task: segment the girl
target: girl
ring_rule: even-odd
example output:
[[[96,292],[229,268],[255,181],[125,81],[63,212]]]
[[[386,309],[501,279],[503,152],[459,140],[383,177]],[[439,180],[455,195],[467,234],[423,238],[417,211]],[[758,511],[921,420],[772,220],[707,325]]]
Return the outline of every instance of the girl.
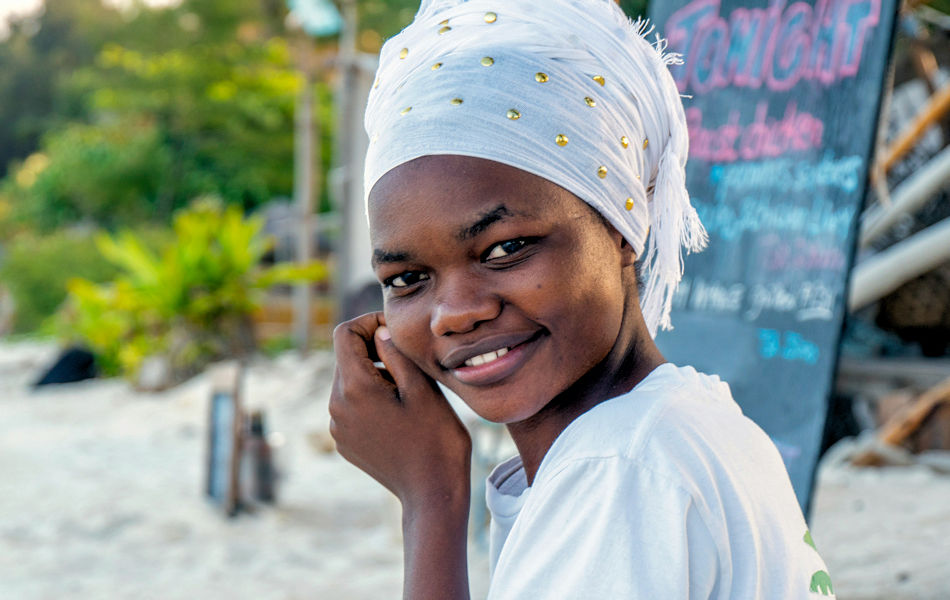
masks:
[[[658,326],[669,326],[670,301],[682,271],[681,249],[700,250],[706,240],[683,184],[688,141],[682,105],[666,65],[677,60],[645,40],[643,23],[631,24],[610,0],[435,0],[424,2],[413,24],[386,44],[365,118],[371,141],[364,174],[374,267],[384,290],[385,310],[341,324],[333,335],[338,362],[330,404],[331,430],[341,454],[390,489],[403,503],[406,598],[467,598],[466,547],[471,441],[435,382],[454,390],[480,417],[506,425],[519,453],[489,477],[487,501],[492,514],[490,598],[687,598],[780,599],[832,594],[830,582],[809,535],[779,455],[765,434],[738,411],[725,382],[666,362],[652,340]],[[638,264],[644,264],[646,281],[638,284]]]

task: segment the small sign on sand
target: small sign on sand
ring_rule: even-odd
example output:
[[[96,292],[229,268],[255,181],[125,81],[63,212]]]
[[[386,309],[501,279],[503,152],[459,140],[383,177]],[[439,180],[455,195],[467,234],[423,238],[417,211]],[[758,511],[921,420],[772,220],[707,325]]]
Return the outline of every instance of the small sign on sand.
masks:
[[[233,516],[238,511],[238,478],[240,431],[242,420],[240,391],[241,369],[239,362],[233,361],[214,366],[210,377],[212,384],[208,428],[208,437],[206,475],[206,494],[229,516]]]

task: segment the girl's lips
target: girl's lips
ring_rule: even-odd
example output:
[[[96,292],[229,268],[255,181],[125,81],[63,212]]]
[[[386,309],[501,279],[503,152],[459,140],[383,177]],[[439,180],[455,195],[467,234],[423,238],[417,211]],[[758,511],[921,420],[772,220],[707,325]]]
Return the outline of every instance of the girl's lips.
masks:
[[[524,342],[508,348],[507,352],[487,363],[471,366],[463,364],[449,370],[453,376],[463,384],[475,386],[482,386],[494,384],[506,378],[518,370],[530,357],[538,346],[541,336],[536,334]]]

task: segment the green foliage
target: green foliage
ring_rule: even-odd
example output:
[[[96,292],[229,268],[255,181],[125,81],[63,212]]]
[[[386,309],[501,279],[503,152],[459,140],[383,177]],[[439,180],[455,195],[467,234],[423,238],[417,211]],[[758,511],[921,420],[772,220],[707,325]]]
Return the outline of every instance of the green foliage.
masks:
[[[134,2],[124,11],[86,0],[55,0],[40,16],[14,22],[10,38],[0,42],[0,178],[9,165],[7,176],[0,184],[0,221],[13,219],[21,227],[52,228],[82,220],[111,228],[149,221],[165,223],[193,197],[210,194],[249,209],[278,196],[292,195],[293,121],[295,99],[302,82],[286,40],[280,36],[286,10],[283,3],[257,0],[184,0],[176,6],[152,9]],[[316,112],[324,118],[333,102],[323,83],[318,88]],[[324,124],[322,148],[329,149],[333,129]],[[329,152],[322,155],[324,169],[329,165]]]
[[[156,254],[133,233],[97,237],[97,244],[102,255],[121,272],[110,284],[100,285],[78,278],[69,283],[70,301],[59,316],[59,333],[66,341],[86,343],[96,351],[106,372],[134,375],[146,356],[166,353],[176,374],[187,375],[210,361],[227,356],[239,356],[254,349],[250,317],[261,303],[263,290],[274,284],[322,280],[328,275],[324,264],[315,262],[304,267],[288,265],[266,268],[259,265],[271,242],[262,235],[263,221],[257,217],[245,218],[238,206],[223,207],[217,200],[203,199],[177,214],[174,223],[174,239]]]
[[[367,52],[377,52],[384,40],[393,36],[411,22],[420,4],[419,0],[360,0],[357,5],[359,22],[361,31],[358,41],[361,50]],[[620,6],[628,16],[635,18],[639,16],[646,16],[647,6],[647,0],[620,0]]]
[[[83,277],[96,282],[106,281],[117,275],[118,269],[102,257],[96,248],[93,232],[79,230],[75,231],[60,231],[50,235],[39,235],[26,232],[16,236],[5,245],[0,260],[0,284],[10,290],[16,303],[14,333],[36,332],[44,320],[54,313],[66,297],[68,279],[75,277]],[[164,237],[161,231],[142,231],[139,235],[149,247],[154,247]]]
[[[0,185],[0,197],[10,208],[10,218],[16,222],[47,230],[77,222],[92,222],[107,227],[145,221],[154,214],[155,203],[162,197],[172,159],[161,143],[160,134],[150,123],[115,122],[100,126],[71,124],[50,134],[45,142],[45,153],[36,153],[14,168],[15,175]]]
[[[260,350],[263,355],[270,358],[275,358],[281,354],[296,348],[296,343],[291,336],[276,336],[262,341]]]
[[[96,2],[85,0],[50,0],[38,15],[12,20],[9,37],[0,44],[0,177],[4,176],[11,160],[24,158],[37,150],[44,133],[67,120],[82,116],[81,100],[68,90],[67,81],[75,70],[92,64],[102,45],[123,31],[123,21],[119,13]]]
[[[212,194],[250,209],[278,195],[289,195],[292,189],[293,115],[295,98],[302,81],[292,68],[290,53],[281,39],[243,44],[235,40],[216,43],[198,40],[187,47],[155,52],[112,43],[104,47],[95,67],[78,74],[73,84],[88,93],[93,113],[151,122],[160,133],[161,143],[170,159],[161,191],[154,204],[157,216],[165,218],[197,195]]]
[[[60,312],[57,327],[59,336],[69,344],[80,343],[96,351],[99,371],[107,375],[118,375],[126,368],[138,369],[143,357],[150,352],[165,350],[165,339],[150,340],[148,335],[149,329],[146,315],[139,312],[139,298],[126,281],[118,281],[113,285],[98,285],[85,279],[73,278],[68,283],[69,301]]]
[[[419,6],[419,0],[360,0],[358,4],[359,22],[364,33],[362,42],[363,50],[370,52],[378,51],[378,46],[383,40],[393,36],[411,22]],[[375,39],[376,47],[368,42]],[[368,36],[367,32],[372,32]]]
[[[619,5],[627,15],[632,18],[643,17],[647,17],[648,4],[648,0],[620,0]]]
[[[928,2],[923,2],[923,3],[940,12],[950,15],[950,0],[931,0]]]

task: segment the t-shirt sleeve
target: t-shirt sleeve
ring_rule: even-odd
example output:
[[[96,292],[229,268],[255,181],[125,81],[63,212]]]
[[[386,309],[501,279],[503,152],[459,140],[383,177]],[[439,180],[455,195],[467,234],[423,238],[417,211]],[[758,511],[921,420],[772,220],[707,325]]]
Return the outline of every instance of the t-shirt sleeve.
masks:
[[[611,457],[574,460],[531,488],[532,498],[519,516],[502,549],[492,578],[489,599],[589,599],[634,598],[674,600],[708,599],[715,593],[720,560],[709,528],[689,493],[669,480],[628,459]]]

